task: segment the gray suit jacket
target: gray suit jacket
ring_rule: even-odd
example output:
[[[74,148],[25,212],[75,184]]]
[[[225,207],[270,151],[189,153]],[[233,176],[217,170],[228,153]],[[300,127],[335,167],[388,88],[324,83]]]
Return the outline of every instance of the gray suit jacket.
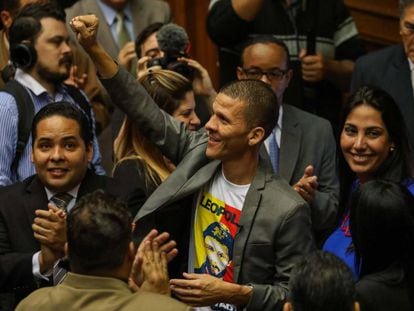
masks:
[[[170,9],[167,2],[158,0],[129,0],[132,14],[134,32],[136,36],[148,25],[155,22],[168,22],[171,20]],[[100,23],[97,36],[98,40],[112,58],[116,59],[118,55],[119,51],[117,44],[112,35],[112,33],[97,2],[98,0],[80,0],[71,7],[66,9],[67,21],[69,21],[75,16],[87,14],[96,14],[100,21]]]
[[[383,89],[393,97],[397,104],[404,118],[407,127],[410,144],[414,147],[414,98],[411,77],[411,73],[407,57],[402,44],[390,46],[386,48],[366,55],[357,60],[353,74],[351,85],[351,91],[354,92],[361,86],[366,85],[372,85]]]
[[[281,308],[287,292],[287,285],[292,267],[299,258],[313,250],[313,242],[309,209],[307,205],[291,187],[279,177],[273,175],[270,167],[266,161],[261,160],[257,172],[246,196],[233,249],[234,281],[240,284],[251,284],[253,288],[253,295],[247,310],[277,310]],[[115,103],[138,125],[141,131],[161,148],[164,154],[178,166],[166,181],[157,188],[137,214],[134,220],[138,220],[156,211],[167,209],[169,205],[191,195],[197,195],[200,188],[213,177],[221,163],[216,160],[211,161],[205,155],[207,136],[204,128],[197,132],[189,132],[182,123],[175,121],[172,117],[161,111],[141,86],[136,83],[132,76],[121,69],[113,78],[102,81]],[[172,219],[170,224],[178,226],[183,224]]]
[[[283,107],[282,127],[280,153],[279,164],[280,170],[279,175],[293,185],[302,177],[305,169],[309,165],[313,165],[314,169],[314,173],[318,178],[318,190],[311,205],[312,225],[313,229],[318,232],[332,228],[335,224],[338,207],[339,183],[337,178],[336,159],[336,145],[331,125],[328,121],[312,114],[308,113],[290,105],[286,104]]]

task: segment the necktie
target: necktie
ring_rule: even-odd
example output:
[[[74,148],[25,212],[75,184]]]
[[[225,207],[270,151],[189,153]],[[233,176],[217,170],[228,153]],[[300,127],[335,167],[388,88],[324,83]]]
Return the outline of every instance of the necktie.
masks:
[[[55,195],[49,200],[55,204],[55,206],[65,211],[65,212],[67,211],[67,207],[70,202],[73,198],[73,196],[68,193],[59,193]]]
[[[50,201],[54,203],[56,207],[57,207],[67,212],[67,207],[70,202],[73,198],[73,196],[67,193],[58,193],[51,198]],[[53,268],[53,284],[56,285],[61,283],[66,275],[67,269],[64,268],[60,266],[61,259],[55,265]]]
[[[269,142],[269,155],[272,165],[274,173],[278,173],[279,167],[279,147],[276,138],[275,131],[272,131],[272,134],[270,135]]]
[[[130,36],[125,24],[125,17],[123,13],[122,12],[118,12],[120,13],[117,13],[116,18],[117,25],[116,26],[116,30],[118,38],[118,45],[119,49],[122,49],[125,44],[131,40]]]

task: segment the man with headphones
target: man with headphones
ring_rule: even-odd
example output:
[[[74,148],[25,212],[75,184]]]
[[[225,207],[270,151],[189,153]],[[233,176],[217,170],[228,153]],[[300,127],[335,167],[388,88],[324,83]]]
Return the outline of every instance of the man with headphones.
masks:
[[[88,102],[84,94],[72,90],[62,82],[68,78],[72,62],[72,51],[69,45],[69,36],[65,24],[65,15],[63,11],[51,3],[38,4],[34,3],[24,7],[13,22],[9,32],[10,48],[10,59],[17,68],[15,76],[15,80],[21,85],[28,94],[27,99],[32,99],[28,106],[33,110],[29,119],[30,125],[32,115],[49,103],[59,101],[66,101],[82,107],[86,106],[85,113],[89,116],[94,135],[93,143],[94,155],[91,163],[96,173],[101,174],[105,173],[100,164],[101,158],[94,128],[94,117],[88,105],[82,105],[82,102]],[[18,143],[22,144],[19,135],[21,118],[15,96],[5,92],[0,92],[0,147],[2,151],[0,155],[0,187],[23,180],[36,172],[30,159],[31,147],[31,137],[27,139],[18,158],[18,163],[14,165]]]

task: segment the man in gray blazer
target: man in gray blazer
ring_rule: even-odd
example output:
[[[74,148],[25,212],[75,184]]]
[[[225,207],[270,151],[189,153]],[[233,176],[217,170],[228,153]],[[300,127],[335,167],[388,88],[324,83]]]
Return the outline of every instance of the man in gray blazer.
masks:
[[[259,79],[270,85],[277,96],[280,105],[278,122],[271,135],[265,141],[266,150],[270,157],[278,157],[270,160],[277,161],[276,170],[274,165],[274,171],[287,181],[310,205],[312,218],[312,228],[319,237],[325,231],[335,225],[338,201],[339,187],[336,170],[336,147],[331,125],[327,120],[284,103],[283,98],[284,93],[288,86],[293,73],[289,66],[289,56],[287,47],[283,42],[271,36],[262,35],[254,37],[245,43],[241,56],[241,64],[237,71],[238,79]],[[271,142],[272,138],[277,140],[277,145]]]
[[[178,167],[168,179],[154,192],[136,215],[137,228],[143,228],[140,222],[158,213],[171,212],[167,222],[172,227],[185,227],[190,233],[190,243],[181,244],[178,249],[188,247],[188,271],[198,273],[183,273],[183,279],[172,279],[170,283],[173,292],[180,300],[195,306],[215,306],[216,310],[233,310],[237,307],[244,307],[248,310],[281,310],[283,301],[286,297],[290,271],[295,262],[314,248],[311,230],[310,212],[308,206],[286,182],[274,175],[268,163],[259,156],[261,144],[275,126],[278,114],[277,98],[271,89],[260,81],[237,81],[229,85],[219,93],[213,105],[214,114],[204,128],[196,132],[188,132],[184,126],[158,108],[146,91],[124,70],[118,67],[96,42],[94,31],[99,23],[94,15],[78,17],[71,21],[72,28],[77,32],[80,42],[93,60],[113,101],[135,122],[146,136],[160,147],[163,152]],[[174,217],[176,211],[188,211],[188,217]],[[179,204],[188,197],[193,204]]]

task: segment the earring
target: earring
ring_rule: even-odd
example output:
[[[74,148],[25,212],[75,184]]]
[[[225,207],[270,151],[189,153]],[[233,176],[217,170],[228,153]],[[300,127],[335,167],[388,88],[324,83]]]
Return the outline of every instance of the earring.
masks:
[[[390,152],[393,152],[395,149],[394,145],[393,147],[392,145],[389,149]]]

